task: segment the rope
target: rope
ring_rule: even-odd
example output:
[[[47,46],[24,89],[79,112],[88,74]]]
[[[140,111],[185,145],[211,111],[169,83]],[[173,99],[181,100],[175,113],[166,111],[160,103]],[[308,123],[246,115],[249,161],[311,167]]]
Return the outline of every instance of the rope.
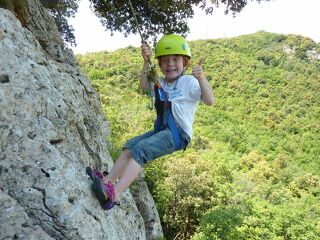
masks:
[[[141,29],[135,12],[132,4],[131,0],[128,0],[132,14],[133,14],[135,21],[136,27],[139,33],[141,39],[141,43],[145,44],[146,42],[143,37]],[[148,80],[148,94],[150,101],[149,106],[148,104],[148,109],[153,110],[153,97],[151,89],[152,89],[152,81],[150,81],[150,76],[149,73],[147,78]],[[148,59],[150,71],[153,71],[155,67],[156,66],[151,63],[150,55],[149,57],[148,55]]]
[[[141,29],[140,30],[140,26],[134,10],[132,5],[131,0],[127,0],[129,1],[130,8],[134,17],[136,26],[141,38],[141,42],[144,43],[146,43],[144,40]]]

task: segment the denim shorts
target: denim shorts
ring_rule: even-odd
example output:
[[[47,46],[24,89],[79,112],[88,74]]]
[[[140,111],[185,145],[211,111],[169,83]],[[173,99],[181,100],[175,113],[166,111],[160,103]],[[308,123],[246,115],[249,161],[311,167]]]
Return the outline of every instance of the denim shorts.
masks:
[[[160,131],[156,133],[153,131],[149,131],[139,136],[137,136],[131,139],[124,145],[123,149],[130,149],[130,155],[136,162],[142,166],[151,161],[165,155],[173,153],[175,150],[175,145],[170,129],[166,128],[165,130]],[[182,142],[182,146],[179,150],[185,149],[190,142],[190,138],[186,132],[182,128],[178,127],[180,134]]]

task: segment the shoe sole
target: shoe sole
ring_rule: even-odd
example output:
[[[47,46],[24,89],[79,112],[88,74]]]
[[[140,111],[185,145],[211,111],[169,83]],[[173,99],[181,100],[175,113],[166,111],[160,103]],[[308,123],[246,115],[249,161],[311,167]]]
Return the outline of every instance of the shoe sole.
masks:
[[[90,177],[92,181],[93,179],[92,171],[91,167],[86,167],[86,172]]]
[[[93,182],[92,187],[93,191],[95,195],[98,199],[101,205],[103,205],[106,200],[107,202],[107,199],[104,192],[101,181],[101,179],[93,173],[93,171],[90,167],[86,167],[86,172],[90,177]]]
[[[92,188],[94,193],[98,199],[101,205],[103,205],[104,202],[108,200],[105,195],[105,194],[101,181],[99,177],[94,176]]]

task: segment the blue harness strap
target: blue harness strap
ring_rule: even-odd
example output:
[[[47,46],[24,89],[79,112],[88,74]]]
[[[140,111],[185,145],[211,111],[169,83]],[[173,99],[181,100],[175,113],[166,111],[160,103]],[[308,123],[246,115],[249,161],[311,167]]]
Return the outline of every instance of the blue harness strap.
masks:
[[[154,131],[155,133],[165,129],[166,129],[168,126],[170,130],[175,144],[175,150],[179,150],[181,148],[182,144],[181,136],[176,123],[173,116],[171,108],[171,103],[168,99],[167,95],[162,87],[159,82],[156,82],[154,86],[155,94],[155,105],[157,112],[157,118],[154,124]]]

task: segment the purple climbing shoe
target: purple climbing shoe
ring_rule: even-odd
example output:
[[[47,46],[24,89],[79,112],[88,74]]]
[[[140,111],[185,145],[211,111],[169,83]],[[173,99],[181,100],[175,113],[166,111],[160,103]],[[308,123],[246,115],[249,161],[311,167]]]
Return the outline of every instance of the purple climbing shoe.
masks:
[[[109,210],[115,206],[116,205],[120,205],[118,202],[114,201],[115,197],[114,189],[114,185],[110,182],[103,182],[103,174],[98,170],[93,170],[89,167],[86,168],[86,173],[89,175],[93,182],[92,187],[93,191],[95,195],[98,199],[100,203],[100,204],[104,210]]]
[[[102,208],[105,210],[109,210],[111,209],[116,205],[120,205],[120,203],[118,202],[114,202],[109,199],[102,204]]]
[[[104,176],[103,175],[98,169],[91,169],[91,167],[86,167],[86,173],[90,176],[91,180],[93,180],[93,176],[95,175],[97,176],[102,180]]]

